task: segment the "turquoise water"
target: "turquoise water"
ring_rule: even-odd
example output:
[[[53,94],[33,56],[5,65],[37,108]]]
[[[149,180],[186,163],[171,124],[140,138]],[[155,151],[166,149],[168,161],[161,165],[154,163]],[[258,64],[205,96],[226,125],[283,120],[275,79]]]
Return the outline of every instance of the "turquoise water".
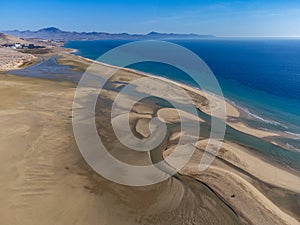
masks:
[[[249,120],[260,122],[260,126],[264,129],[269,130],[278,130],[294,134],[294,138],[299,138],[300,132],[300,96],[299,92],[300,86],[300,40],[186,40],[172,41],[193,51],[204,60],[214,73],[219,82],[225,97],[240,107],[249,116]],[[66,47],[74,48],[78,50],[77,54],[87,58],[96,59],[109,50],[118,46],[130,42],[125,40],[102,40],[100,41],[73,41],[66,44]],[[193,87],[193,82],[181,71],[175,69],[167,65],[150,62],[132,65],[131,68],[161,76],[177,81],[189,84]]]
[[[243,122],[251,126],[265,130],[285,132],[292,135],[292,138],[271,138],[267,141],[243,134],[228,127],[226,133],[226,138],[249,147],[257,152],[271,157],[273,160],[286,165],[300,171],[300,96],[299,92],[300,86],[300,40],[179,40],[181,41],[171,40],[175,43],[188,48],[202,58],[211,69],[215,75],[222,89],[224,96],[244,112]],[[76,54],[92,59],[96,59],[109,50],[121,45],[130,42],[125,40],[104,40],[102,41],[75,41],[67,43],[65,47],[73,48],[78,50]],[[159,63],[151,62],[145,62],[132,65],[130,67],[141,71],[150,73],[193,86],[197,87],[193,81],[183,72],[171,66]],[[284,145],[286,149],[273,145],[269,141],[275,141]],[[117,62],[106,62],[117,65]]]

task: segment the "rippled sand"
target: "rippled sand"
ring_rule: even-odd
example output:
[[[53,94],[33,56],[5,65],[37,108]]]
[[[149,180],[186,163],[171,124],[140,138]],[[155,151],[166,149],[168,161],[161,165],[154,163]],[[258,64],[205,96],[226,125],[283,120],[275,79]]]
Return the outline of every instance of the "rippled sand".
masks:
[[[85,225],[102,224],[126,224],[130,225],[139,224],[175,225],[190,224],[208,225],[213,224],[299,224],[296,205],[299,192],[297,187],[299,180],[299,173],[292,173],[261,158],[240,145],[226,141],[212,167],[202,173],[197,170],[198,161],[203,153],[203,146],[207,135],[205,126],[194,157],[190,163],[174,177],[155,185],[136,188],[120,185],[110,182],[98,175],[86,164],[78,150],[73,136],[71,120],[72,114],[71,110],[75,87],[73,83],[47,81],[39,79],[25,78],[0,74],[0,121],[1,127],[0,164],[1,174],[0,201],[0,223],[5,225],[16,224],[34,225],[71,224]],[[118,74],[99,99],[96,112],[97,127],[100,135],[114,156],[124,161],[142,165],[149,164],[171,153],[178,139],[182,135],[176,125],[171,126],[170,135],[166,142],[167,146],[151,156],[128,151],[122,147],[113,134],[110,124],[110,111],[109,106],[116,95],[119,86],[141,75],[124,71]],[[161,105],[161,101],[149,101],[135,105],[130,116],[130,123],[137,137],[143,138],[149,135],[148,125],[150,118],[157,114],[171,125],[177,122],[178,116],[174,110]],[[91,62],[73,56],[65,55],[59,62],[70,65],[81,65],[76,69],[79,71]],[[196,94],[200,110],[205,111],[205,104],[199,104],[206,99]],[[186,114],[185,119],[195,121],[194,117]],[[123,123],[126,117],[118,117],[118,123]],[[199,118],[199,122],[204,124],[205,118]],[[233,109],[234,115],[238,117],[238,113]],[[275,171],[278,176],[270,176]],[[279,205],[284,199],[285,205]],[[104,66],[104,71],[109,69]],[[281,180],[283,175],[285,180]]]
[[[38,225],[45,224],[124,224],[179,224],[238,224],[238,220],[232,211],[205,186],[187,178],[180,180],[173,178],[156,185],[142,188],[132,188],[109,182],[93,172],[84,162],[76,146],[71,127],[71,107],[74,89],[72,84],[51,82],[49,81],[5,75],[1,75],[0,82],[0,93],[2,97],[0,105],[1,141],[1,159],[0,216],[0,222],[4,225],[15,224]]]

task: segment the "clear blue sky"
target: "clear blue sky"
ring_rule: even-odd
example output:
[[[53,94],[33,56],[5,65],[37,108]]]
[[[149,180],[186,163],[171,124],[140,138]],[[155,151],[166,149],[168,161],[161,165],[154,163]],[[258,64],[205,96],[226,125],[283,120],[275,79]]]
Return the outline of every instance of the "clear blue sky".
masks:
[[[14,29],[27,30],[36,30],[45,27],[54,26],[64,30],[73,31],[100,31],[113,32],[146,33],[151,31],[185,33],[211,34],[219,36],[296,36],[300,37],[300,0],[287,1],[281,0],[247,0],[242,1],[208,0],[155,0],[151,1],[135,0],[62,0],[54,0],[50,1],[46,0],[35,1],[5,0],[0,2],[0,30],[10,30]]]

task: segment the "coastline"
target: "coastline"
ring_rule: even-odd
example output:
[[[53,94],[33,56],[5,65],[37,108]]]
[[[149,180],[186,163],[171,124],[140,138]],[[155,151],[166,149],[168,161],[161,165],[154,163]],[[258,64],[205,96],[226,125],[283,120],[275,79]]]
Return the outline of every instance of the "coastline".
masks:
[[[297,188],[299,184],[299,173],[295,175],[287,171],[261,159],[255,154],[250,155],[246,153],[246,149],[239,145],[232,143],[225,143],[213,167],[202,173],[197,170],[197,162],[199,155],[194,157],[189,165],[180,172],[181,173],[199,180],[207,185],[212,189],[243,219],[245,224],[258,224],[260,218],[268,218],[266,224],[300,224],[298,220],[290,217],[294,213],[284,211],[277,206],[268,199],[265,194],[258,190],[256,182],[261,181],[275,187],[280,187],[299,194],[300,190]],[[163,78],[129,69],[121,69],[121,75],[129,81],[132,79],[129,75],[143,76],[147,76],[173,85],[177,85],[199,96],[206,96],[210,101],[219,102],[217,97],[185,85]],[[57,54],[64,58],[59,60],[60,63],[73,66],[79,70],[84,71],[84,67],[95,62],[104,68],[112,68],[117,69],[117,67],[66,53],[62,50]],[[242,124],[227,121],[228,125],[242,132],[247,133],[260,138],[279,135],[280,134],[260,130],[248,127]],[[226,102],[227,112],[229,117],[238,118],[240,114],[239,110],[227,101]],[[229,196],[233,194],[228,192],[228,190],[244,190],[241,195],[235,194],[234,200]],[[179,138],[175,136],[168,146],[168,150],[163,154],[168,154],[172,151],[173,141]],[[139,127],[132,127],[139,132],[148,123],[139,123]],[[203,106],[198,108],[206,114],[210,114],[209,110]],[[258,207],[261,211],[262,217],[257,217],[256,211]],[[278,173],[277,177],[271,176],[275,169]],[[107,93],[108,98],[114,97],[112,93]],[[286,178],[285,182],[279,182],[283,176]],[[199,143],[199,152],[201,152],[201,143]],[[249,207],[243,204],[246,200]],[[136,121],[140,121],[140,117],[136,117]],[[168,112],[172,111],[169,109],[164,109]],[[222,176],[225,172],[228,176]],[[147,114],[151,114],[151,110]],[[264,172],[266,168],[268,172]]]
[[[220,99],[225,101],[226,108],[226,112],[228,117],[239,118],[241,115],[241,110],[237,107],[232,104],[231,101],[223,97],[216,96],[214,93],[208,93],[210,92],[200,90],[188,85],[177,82],[166,78],[136,70],[135,69],[123,68],[101,62],[77,55],[75,56],[85,61],[105,66],[109,68],[119,69],[120,70],[124,70],[132,73],[149,77],[170,83],[178,86],[190,91],[206,97],[210,100],[214,102],[220,100]],[[226,123],[233,128],[238,130],[244,133],[260,138],[276,136],[290,137],[293,135],[284,134],[281,132],[275,132],[252,128],[252,127],[248,126],[244,123],[240,122],[231,122],[227,120]],[[203,106],[200,110],[209,115],[210,115],[209,108],[203,108]],[[77,52],[75,48],[73,52]]]
[[[297,188],[300,183],[299,172],[295,175],[283,167],[274,166],[271,161],[265,161],[265,159],[259,159],[261,157],[252,152],[251,154],[253,159],[258,158],[259,161],[251,161],[253,164],[249,172],[249,164],[247,167],[238,161],[235,162],[235,166],[248,174],[250,174],[255,177],[259,182],[263,181],[263,183],[277,187],[287,188],[289,190],[299,194],[300,192],[299,188]],[[251,182],[247,181],[245,185],[248,186],[251,191],[263,204],[262,210],[269,211],[270,209],[273,213],[264,216],[276,218],[277,212],[284,217],[283,222],[279,217],[270,223],[276,223],[276,220],[278,224],[299,224],[299,218],[296,220],[284,212],[275,205],[267,202],[265,207],[263,202],[268,198],[262,198],[263,194],[259,191],[257,191],[257,187]],[[249,127],[242,123],[227,122],[227,124],[244,133],[252,135],[261,138],[282,135],[279,133],[274,133]],[[198,90],[186,85],[160,77],[134,70],[121,68],[122,71],[124,71],[138,75],[146,76],[179,86],[202,96],[205,94],[200,90]],[[234,106],[227,101],[226,102],[227,112],[229,116],[238,118],[240,115],[240,111]],[[242,209],[237,207],[243,207],[242,205],[236,206],[232,207],[237,211],[241,211],[245,220],[254,224],[255,217],[253,214],[253,218],[247,218],[246,209]],[[76,56],[83,60],[110,68],[119,69],[118,67],[89,59],[80,56]],[[278,177],[274,179],[275,178],[271,175],[276,169],[279,177],[285,176],[290,180],[283,183],[279,185],[276,179],[281,180]],[[230,202],[228,198],[224,196],[225,190],[222,190],[222,184],[219,182],[219,195],[226,199],[226,203]],[[210,180],[203,178],[206,175],[202,175],[202,181],[207,184],[210,183],[210,187],[214,186],[215,189],[217,189],[211,182]],[[239,155],[242,161],[248,161],[250,154]],[[187,173],[183,172],[183,174],[191,176],[196,179],[200,174],[194,174],[194,172]],[[255,201],[248,199],[250,206],[252,201],[253,211],[257,206]],[[241,180],[253,180],[246,175],[247,179],[243,178],[244,174],[239,176]],[[262,167],[255,168],[256,163],[263,163]],[[231,151],[234,159],[237,152]],[[209,111],[202,108],[203,112],[209,114]],[[246,149],[243,147],[238,145],[238,149]],[[225,188],[233,188],[235,184],[230,184],[233,185]],[[230,156],[229,159],[224,158],[231,163]],[[280,176],[279,173],[284,173],[285,175]],[[264,172],[265,168],[269,172]],[[215,173],[213,169],[211,173]],[[235,183],[239,183],[236,179]],[[233,206],[229,203],[231,207]]]

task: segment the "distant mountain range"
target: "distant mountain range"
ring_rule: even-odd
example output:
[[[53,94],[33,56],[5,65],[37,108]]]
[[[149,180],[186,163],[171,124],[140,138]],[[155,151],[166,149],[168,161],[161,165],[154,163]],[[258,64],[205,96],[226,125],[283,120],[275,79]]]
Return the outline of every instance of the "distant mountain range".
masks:
[[[165,33],[151,32],[145,35],[141,34],[135,34],[121,33],[115,34],[103,32],[73,32],[63,31],[57,28],[53,27],[45,28],[36,31],[28,31],[30,30],[22,31],[15,30],[11,31],[2,31],[3,33],[11,35],[16,37],[23,38],[32,38],[52,40],[60,41],[79,40],[92,40],[115,39],[140,40],[149,39],[198,39],[209,38],[213,38],[216,36],[210,35],[186,34]]]

